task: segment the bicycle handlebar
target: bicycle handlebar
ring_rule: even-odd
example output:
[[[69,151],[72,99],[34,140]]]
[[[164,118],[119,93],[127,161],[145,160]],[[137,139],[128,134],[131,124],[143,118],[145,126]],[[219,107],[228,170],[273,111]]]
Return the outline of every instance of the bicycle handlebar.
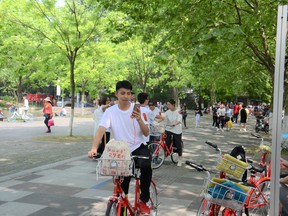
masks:
[[[217,145],[217,144],[212,143],[208,141],[205,142],[205,143],[212,147],[216,149],[216,151],[219,151],[219,149]]]
[[[261,139],[259,138],[263,139],[260,135],[252,133],[250,134],[255,137]]]
[[[207,171],[203,166],[190,161],[186,161],[185,164],[190,166],[194,168],[198,171],[200,172],[205,171]]]

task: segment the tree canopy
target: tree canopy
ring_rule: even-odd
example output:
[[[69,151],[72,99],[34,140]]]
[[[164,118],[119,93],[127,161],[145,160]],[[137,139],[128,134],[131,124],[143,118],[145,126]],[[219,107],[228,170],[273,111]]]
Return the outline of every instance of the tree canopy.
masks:
[[[76,92],[81,92],[84,100],[85,95],[95,99],[104,91],[111,95],[114,91],[115,82],[125,78],[131,81],[136,92],[145,91],[160,100],[173,96],[176,100],[186,97],[186,90],[191,89],[209,102],[237,100],[237,96],[246,96],[260,101],[271,102],[274,73],[274,65],[277,11],[278,4],[285,4],[285,1],[235,0],[180,0],[150,1],[130,0],[126,1],[118,0],[105,1],[83,0],[65,0],[63,5],[58,5],[56,0],[2,0],[0,4],[1,34],[0,41],[0,90],[2,95],[12,95],[19,100],[22,94],[41,90],[46,86],[60,84],[61,88],[70,93],[73,102],[71,106],[74,110],[74,97]]]

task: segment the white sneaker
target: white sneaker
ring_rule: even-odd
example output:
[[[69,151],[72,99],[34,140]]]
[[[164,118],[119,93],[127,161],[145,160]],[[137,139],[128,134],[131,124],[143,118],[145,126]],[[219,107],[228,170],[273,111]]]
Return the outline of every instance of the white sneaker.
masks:
[[[244,127],[243,131],[246,132],[246,129]]]
[[[221,131],[224,132],[224,131],[221,127]]]
[[[180,159],[177,164],[178,167],[181,167],[182,165],[182,161]]]
[[[219,128],[217,128],[217,131],[219,131]]]

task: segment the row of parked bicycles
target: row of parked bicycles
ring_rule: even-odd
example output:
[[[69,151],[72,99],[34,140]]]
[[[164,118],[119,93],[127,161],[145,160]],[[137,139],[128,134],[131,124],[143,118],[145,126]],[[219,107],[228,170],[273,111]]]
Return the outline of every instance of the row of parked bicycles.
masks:
[[[203,198],[197,213],[197,216],[216,216],[220,215],[225,216],[238,216],[242,215],[251,216],[265,216],[269,215],[270,205],[269,206],[270,196],[271,161],[269,158],[271,152],[271,148],[269,145],[265,145],[262,137],[257,134],[251,134],[255,137],[261,140],[259,147],[261,151],[261,157],[259,161],[255,162],[246,158],[245,150],[242,146],[238,146],[233,149],[230,154],[223,154],[220,148],[215,144],[210,142],[206,142],[207,145],[215,149],[219,153],[215,170],[206,168],[201,164],[190,161],[186,161],[186,165],[188,165],[200,172],[206,172],[206,177],[203,185],[203,189],[201,194]],[[287,171],[288,167],[288,162],[283,159],[280,160],[281,168]]]

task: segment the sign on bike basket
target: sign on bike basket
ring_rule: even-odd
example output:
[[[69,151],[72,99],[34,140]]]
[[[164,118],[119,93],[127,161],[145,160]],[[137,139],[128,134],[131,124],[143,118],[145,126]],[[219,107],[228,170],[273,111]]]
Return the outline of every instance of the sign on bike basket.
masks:
[[[113,139],[112,138],[107,144],[101,158],[98,160],[98,164],[96,169],[97,173],[100,173],[100,175],[109,176],[130,176],[132,175],[133,165],[133,161],[131,158],[131,152],[129,147],[127,143],[122,141],[117,141]]]

